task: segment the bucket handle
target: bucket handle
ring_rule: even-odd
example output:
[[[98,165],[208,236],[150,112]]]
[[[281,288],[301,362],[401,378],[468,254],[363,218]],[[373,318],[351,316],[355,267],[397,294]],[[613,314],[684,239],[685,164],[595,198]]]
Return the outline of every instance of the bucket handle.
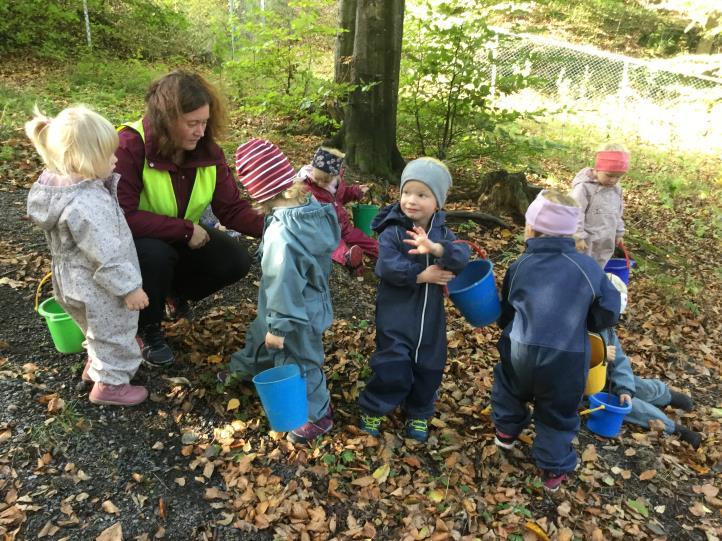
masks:
[[[465,244],[469,246],[481,259],[487,259],[487,252],[482,248],[476,244],[472,242],[465,240],[461,239],[457,239],[452,242],[454,244]]]
[[[583,416],[598,411],[606,409],[604,404],[594,408],[584,410],[578,413],[579,416]]]
[[[476,244],[472,242],[466,240],[460,239],[452,241],[452,244],[465,244],[471,248],[481,259],[488,259],[487,252],[482,248]],[[448,287],[446,284],[443,289],[444,293],[444,296],[448,297],[449,293],[448,292]]]
[[[631,264],[631,263],[628,251],[623,241],[620,241],[617,245],[622,251],[624,255],[626,263],[626,268],[630,270]]]
[[[43,285],[52,277],[52,272],[49,272],[42,278],[37,287],[35,296],[34,305],[34,309],[37,313],[39,309],[39,300],[41,293]]]

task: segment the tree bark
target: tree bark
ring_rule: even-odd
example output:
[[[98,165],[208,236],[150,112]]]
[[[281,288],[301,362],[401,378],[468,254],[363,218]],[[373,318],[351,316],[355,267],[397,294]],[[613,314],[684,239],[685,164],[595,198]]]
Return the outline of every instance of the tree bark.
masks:
[[[405,4],[404,0],[342,0],[340,6],[341,27],[345,30],[337,39],[335,58],[335,74],[337,82],[354,84],[358,87],[352,92],[344,112],[344,121],[341,130],[333,139],[346,151],[346,163],[363,174],[376,175],[393,182],[398,182],[398,176],[405,163],[398,150],[396,143],[396,120],[403,23]]]

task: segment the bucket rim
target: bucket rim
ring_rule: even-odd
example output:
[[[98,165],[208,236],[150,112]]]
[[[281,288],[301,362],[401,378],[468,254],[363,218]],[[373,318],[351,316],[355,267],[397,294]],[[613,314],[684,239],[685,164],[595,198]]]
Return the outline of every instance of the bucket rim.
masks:
[[[378,210],[380,209],[379,205],[373,204],[363,204],[359,203],[355,205],[352,207],[361,210],[374,209]]]
[[[487,271],[484,276],[471,284],[465,287],[458,289],[452,289],[452,284],[454,280],[450,281],[447,285],[448,291],[449,296],[453,295],[457,295],[465,292],[473,288],[483,281],[487,279],[489,275],[493,273],[493,263],[487,259],[476,259],[478,260],[471,261],[463,268],[466,269],[469,265],[473,265],[479,263],[487,264],[489,266]]]
[[[53,321],[64,321],[72,318],[62,307],[57,301],[54,297],[50,297],[39,304],[38,309],[38,313],[42,316],[48,320]],[[47,305],[53,303],[62,309],[62,313],[55,312],[51,312],[47,310]]]
[[[619,415],[626,415],[632,411],[632,405],[631,403],[624,406],[617,406],[607,402],[610,396],[616,398],[615,396],[605,392],[599,392],[589,396],[589,400],[593,407],[599,405],[604,405],[605,407],[604,411]]]
[[[297,377],[301,377],[301,370],[297,364],[285,364],[283,365],[275,366],[267,369],[257,374],[252,378],[252,382],[256,385],[265,385],[281,383]],[[281,372],[285,370],[289,370],[292,371],[283,377],[269,381],[262,381],[261,376],[265,375],[267,376],[269,372],[276,371]]]
[[[629,267],[627,267],[627,260],[624,258],[610,258],[605,265],[605,269],[609,268],[610,269],[619,269],[623,268],[625,269],[635,267],[636,264],[634,259],[629,259]]]

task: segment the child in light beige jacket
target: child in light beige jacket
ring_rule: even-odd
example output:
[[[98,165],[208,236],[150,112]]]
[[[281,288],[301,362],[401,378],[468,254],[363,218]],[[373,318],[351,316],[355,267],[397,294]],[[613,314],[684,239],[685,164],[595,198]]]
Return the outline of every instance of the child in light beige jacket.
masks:
[[[625,230],[623,218],[623,194],[619,181],[629,169],[630,161],[630,154],[622,145],[611,144],[603,146],[596,154],[594,168],[588,167],[578,172],[573,181],[571,194],[582,209],[581,218],[575,235],[577,250],[591,256],[603,268],[612,256],[615,248],[622,241]]]

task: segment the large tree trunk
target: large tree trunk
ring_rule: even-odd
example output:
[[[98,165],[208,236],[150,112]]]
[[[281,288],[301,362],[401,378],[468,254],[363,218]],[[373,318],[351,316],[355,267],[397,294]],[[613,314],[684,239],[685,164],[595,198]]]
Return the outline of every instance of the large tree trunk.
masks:
[[[405,4],[404,0],[342,0],[340,6],[341,27],[345,30],[337,40],[335,59],[336,82],[349,82],[359,86],[351,95],[345,109],[343,126],[333,142],[346,150],[346,164],[362,173],[376,175],[391,181],[396,181],[404,163],[396,144],[396,118],[403,23]]]

